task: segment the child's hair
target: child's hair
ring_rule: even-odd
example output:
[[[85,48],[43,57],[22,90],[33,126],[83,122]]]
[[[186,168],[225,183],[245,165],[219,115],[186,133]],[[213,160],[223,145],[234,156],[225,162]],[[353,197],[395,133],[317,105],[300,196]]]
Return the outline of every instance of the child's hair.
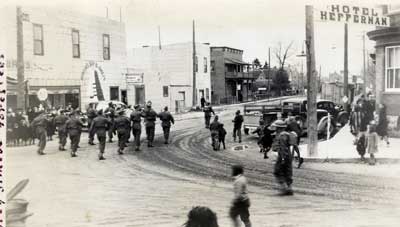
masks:
[[[232,168],[232,176],[237,176],[241,174],[243,174],[244,171],[243,166],[239,165],[233,165]]]
[[[182,226],[187,227],[218,227],[217,217],[216,213],[211,210],[210,208],[206,207],[197,206],[197,207],[192,208],[188,214],[188,221]]]

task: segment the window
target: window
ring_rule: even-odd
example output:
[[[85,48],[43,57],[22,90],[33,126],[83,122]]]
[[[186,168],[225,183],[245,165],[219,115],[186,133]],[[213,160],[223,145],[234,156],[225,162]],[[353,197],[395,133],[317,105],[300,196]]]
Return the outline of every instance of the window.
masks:
[[[204,73],[207,73],[208,69],[207,68],[208,64],[207,63],[207,59],[208,58],[204,57]]]
[[[103,34],[103,59],[106,60],[110,60],[110,36],[107,34]]]
[[[117,86],[115,87],[110,87],[110,100],[119,100],[119,87]]]
[[[198,72],[198,58],[199,57],[195,56],[195,72]]]
[[[43,26],[38,24],[33,24],[33,35],[34,55],[44,55],[43,38]]]
[[[168,86],[163,86],[163,97],[168,97]]]
[[[73,58],[80,58],[80,42],[79,31],[74,29],[72,31],[72,46]]]
[[[215,61],[212,60],[210,63],[211,72],[215,72]]]
[[[209,93],[209,88],[206,88],[206,100],[210,100]]]
[[[386,52],[385,71],[385,83],[386,91],[400,91],[400,46],[395,46],[391,47],[386,47]]]

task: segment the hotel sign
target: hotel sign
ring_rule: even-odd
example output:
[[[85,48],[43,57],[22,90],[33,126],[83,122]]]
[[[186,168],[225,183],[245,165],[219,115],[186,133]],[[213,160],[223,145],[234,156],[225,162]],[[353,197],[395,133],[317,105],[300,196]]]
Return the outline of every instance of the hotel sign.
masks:
[[[319,11],[319,15],[320,16],[316,17],[323,21],[330,21],[360,24],[378,26],[390,26],[389,18],[383,16],[378,13],[379,9],[363,7],[356,6],[340,5],[331,5],[327,7],[327,10],[323,10]]]

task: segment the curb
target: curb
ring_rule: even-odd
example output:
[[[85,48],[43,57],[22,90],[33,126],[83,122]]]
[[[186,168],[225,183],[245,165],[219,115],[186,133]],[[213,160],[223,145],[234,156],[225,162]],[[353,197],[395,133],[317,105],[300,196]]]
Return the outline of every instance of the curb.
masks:
[[[369,164],[368,163],[369,158],[366,157],[365,161],[361,161],[361,159],[359,158],[324,158],[326,159],[320,158],[303,158],[305,163],[307,162],[312,163],[335,163],[339,164],[344,163],[365,164]],[[376,158],[376,162],[382,164],[396,164],[400,163],[400,158]]]

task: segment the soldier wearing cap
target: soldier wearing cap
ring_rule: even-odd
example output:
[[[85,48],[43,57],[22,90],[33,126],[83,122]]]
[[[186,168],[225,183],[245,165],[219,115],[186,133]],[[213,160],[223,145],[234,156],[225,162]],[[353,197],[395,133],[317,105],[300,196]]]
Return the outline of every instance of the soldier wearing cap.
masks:
[[[272,150],[278,153],[278,157],[274,169],[274,175],[280,185],[280,195],[294,195],[291,187],[292,181],[293,183],[292,176],[292,155],[290,151],[290,134],[284,130],[287,128],[287,124],[282,120],[276,120],[270,127],[271,130],[276,130],[276,135],[272,145]]]
[[[172,115],[168,110],[168,108],[166,105],[164,108],[164,111],[158,114],[158,116],[162,122],[161,125],[163,129],[164,137],[165,141],[164,144],[168,144],[169,135],[170,133],[171,123],[174,124],[174,119]]]
[[[236,113],[234,120],[232,122],[234,123],[233,136],[235,143],[236,141],[236,135],[237,137],[238,135],[239,143],[241,143],[241,130],[242,124],[244,120],[243,121],[243,117],[240,113],[240,110],[237,110]]]
[[[146,135],[147,135],[148,147],[153,147],[153,143],[155,131],[155,122],[157,117],[157,113],[152,109],[152,102],[150,101],[148,101],[146,105],[146,107],[142,113],[142,117],[145,119]]]
[[[95,117],[90,128],[90,132],[91,130],[93,134],[96,134],[99,141],[99,160],[105,160],[104,156],[103,156],[105,148],[106,140],[106,136],[107,132],[112,125],[110,120],[103,115],[103,111],[100,109],[97,114],[97,115],[96,119]]]
[[[203,110],[205,119],[205,128],[210,128],[210,125],[211,113],[215,115],[215,113],[210,104],[210,102],[207,102],[206,105]]]
[[[141,121],[142,113],[140,109],[140,105],[135,105],[134,107],[134,111],[131,113],[130,118],[130,119],[132,123],[132,133],[134,137],[135,151],[139,151],[140,149],[140,145],[141,127]]]
[[[115,113],[115,109],[112,102],[110,102],[109,101],[108,106],[105,111],[106,116],[107,116],[111,123],[112,126],[114,123]],[[112,140],[114,132],[114,128],[112,127],[111,126],[108,130],[108,135],[109,141],[110,143],[114,142]]]
[[[44,150],[46,146],[47,134],[47,128],[48,122],[46,114],[42,109],[40,112],[39,110],[39,115],[33,120],[31,124],[32,128],[34,131],[36,136],[39,140],[39,145],[38,143],[39,148],[36,152],[40,155],[45,155]]]
[[[65,146],[67,141],[68,131],[67,133],[66,122],[70,119],[65,114],[66,111],[65,110],[61,110],[59,115],[55,117],[54,121],[58,132],[59,140],[59,150],[61,151],[65,151]]]
[[[83,122],[79,119],[77,111],[72,111],[71,117],[66,123],[66,128],[71,141],[71,157],[76,157],[76,153],[79,146],[79,143],[82,129],[83,125]]]
[[[125,111],[121,109],[117,112],[119,114],[118,115],[115,119],[114,123],[114,127],[117,132],[118,140],[118,144],[119,148],[118,150],[118,154],[123,154],[123,151],[126,146],[127,138],[129,136],[130,132],[130,121],[128,117],[124,116]]]
[[[88,109],[87,108],[88,125],[89,129],[91,125],[94,118],[97,116],[96,111],[93,106],[93,103],[90,103]],[[94,135],[93,133],[89,133],[89,142],[87,142],[91,145],[95,145],[93,141],[94,139]]]

